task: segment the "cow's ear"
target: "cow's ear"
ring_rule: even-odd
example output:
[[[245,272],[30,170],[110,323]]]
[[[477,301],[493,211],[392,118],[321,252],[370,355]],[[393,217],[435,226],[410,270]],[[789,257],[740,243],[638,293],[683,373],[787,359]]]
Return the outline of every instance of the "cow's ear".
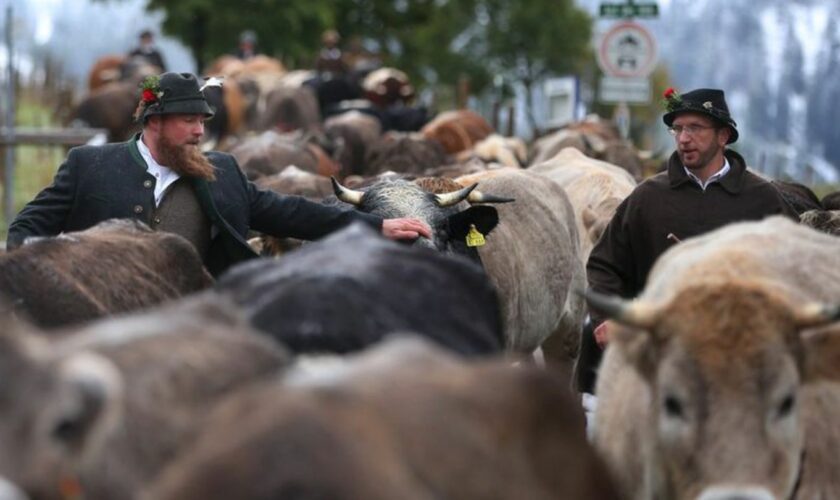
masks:
[[[805,382],[829,381],[840,382],[840,325],[831,328],[802,334],[805,358],[803,378]]]
[[[597,214],[593,210],[588,207],[584,207],[582,214],[582,219],[584,227],[588,230],[598,221]]]
[[[498,225],[499,219],[497,210],[494,207],[481,205],[479,206],[473,206],[461,212],[451,215],[448,219],[451,239],[461,239],[465,238],[470,230],[472,224],[482,235],[486,236]]]
[[[52,401],[53,411],[49,412],[48,430],[51,438],[61,443],[72,453],[81,452],[98,436],[104,433],[115,415],[122,392],[122,378],[111,362],[95,354],[83,353],[68,357],[59,367],[59,388]]]
[[[646,380],[650,381],[654,379],[658,362],[661,344],[650,331],[633,327],[615,324],[609,324],[612,331],[609,336],[611,345],[615,348],[619,348],[627,362]]]

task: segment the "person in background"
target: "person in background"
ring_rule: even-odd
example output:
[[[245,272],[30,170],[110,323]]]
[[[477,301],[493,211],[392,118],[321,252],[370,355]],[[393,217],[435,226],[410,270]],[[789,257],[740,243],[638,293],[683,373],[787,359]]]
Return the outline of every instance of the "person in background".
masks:
[[[684,240],[713,230],[733,222],[759,220],[771,215],[782,214],[798,220],[796,213],[784,200],[771,183],[747,170],[745,159],[727,146],[737,141],[739,136],[736,123],[731,116],[722,90],[705,88],[691,91],[681,95],[670,87],[664,94],[665,113],[662,119],[676,142],[676,150],[668,161],[667,170],[644,181],[619,205],[613,218],[591,253],[587,265],[587,275],[590,287],[596,292],[627,298],[636,297],[644,288],[648,274],[657,258],[670,247]],[[593,392],[595,370],[600,362],[601,352],[608,342],[609,322],[593,313],[591,319],[592,330],[583,332],[577,378],[580,392]]]
[[[322,46],[315,64],[315,68],[318,74],[323,78],[331,78],[343,76],[347,71],[347,66],[343,58],[342,52],[339,47],[340,37],[337,31],[333,30],[328,30],[323,33],[321,40]]]
[[[251,30],[246,30],[241,33],[239,39],[239,44],[235,56],[242,60],[247,60],[252,58],[258,54],[257,46],[257,37],[255,32]]]
[[[150,64],[158,67],[160,72],[164,72],[167,70],[162,54],[155,45],[153,33],[149,30],[144,30],[139,35],[139,45],[128,53],[129,57],[142,57]]]

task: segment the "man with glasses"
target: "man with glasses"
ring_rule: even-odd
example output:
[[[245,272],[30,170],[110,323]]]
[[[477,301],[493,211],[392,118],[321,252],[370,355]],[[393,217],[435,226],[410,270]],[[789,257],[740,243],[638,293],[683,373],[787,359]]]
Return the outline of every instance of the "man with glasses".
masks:
[[[676,141],[676,150],[669,159],[666,171],[644,181],[619,205],[613,218],[591,253],[587,265],[587,274],[590,287],[597,292],[628,298],[636,297],[643,289],[648,274],[656,259],[671,246],[685,239],[702,234],[733,222],[761,219],[769,215],[782,214],[798,219],[795,213],[769,182],[747,170],[744,157],[726,147],[739,139],[736,124],[730,115],[722,89],[698,89],[681,95],[669,88],[664,94],[666,111],[663,120]],[[586,392],[593,392],[594,372],[607,341],[608,324],[593,313],[590,318],[595,332],[584,331],[577,376],[579,388]]]

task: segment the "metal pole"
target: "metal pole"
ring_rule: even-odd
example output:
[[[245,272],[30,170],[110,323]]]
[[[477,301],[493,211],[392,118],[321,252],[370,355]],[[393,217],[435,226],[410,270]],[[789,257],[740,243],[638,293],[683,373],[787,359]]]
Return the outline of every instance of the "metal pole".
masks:
[[[8,71],[7,82],[6,131],[7,139],[13,139],[15,131],[15,77],[13,61],[13,38],[12,34],[13,20],[12,6],[8,5],[6,13],[6,29],[7,67]],[[15,212],[14,195],[15,149],[13,144],[8,144],[5,149],[4,198],[4,225],[7,229]]]

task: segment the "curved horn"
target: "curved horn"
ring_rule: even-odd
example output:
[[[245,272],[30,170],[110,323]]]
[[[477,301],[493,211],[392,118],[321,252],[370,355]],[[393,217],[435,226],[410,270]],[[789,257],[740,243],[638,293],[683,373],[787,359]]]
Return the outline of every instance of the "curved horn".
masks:
[[[658,319],[657,311],[650,305],[639,302],[628,301],[618,297],[601,294],[590,289],[583,293],[589,307],[624,325],[644,329],[651,329]]]
[[[331,179],[335,195],[341,201],[357,206],[361,205],[363,195],[366,194],[362,191],[358,191],[349,189],[341,185],[335,178],[331,176]]]
[[[441,207],[446,207],[454,205],[466,199],[478,184],[476,183],[457,191],[440,194],[435,194],[434,197],[436,204]]]
[[[473,190],[469,195],[467,199],[468,203],[506,203],[513,202],[516,200],[512,198],[505,198],[490,194],[486,194],[477,190]]]
[[[840,305],[834,304],[833,305],[818,303],[812,303],[801,307],[794,311],[794,322],[799,329],[820,327],[834,322],[840,320]]]

